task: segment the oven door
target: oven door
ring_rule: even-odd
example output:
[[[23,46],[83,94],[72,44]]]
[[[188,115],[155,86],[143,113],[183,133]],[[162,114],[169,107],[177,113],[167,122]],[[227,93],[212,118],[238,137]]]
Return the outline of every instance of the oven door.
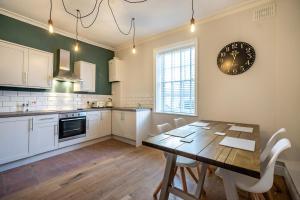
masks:
[[[67,118],[63,118],[59,120],[59,142],[62,142],[68,140],[86,136],[86,118],[85,116],[83,117],[77,117]]]

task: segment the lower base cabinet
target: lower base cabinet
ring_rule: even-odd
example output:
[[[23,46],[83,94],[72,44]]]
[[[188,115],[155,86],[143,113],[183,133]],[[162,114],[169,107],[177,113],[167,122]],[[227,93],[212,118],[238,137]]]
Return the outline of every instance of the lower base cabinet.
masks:
[[[30,133],[30,138],[29,153],[33,155],[53,150],[57,148],[58,148],[58,115],[47,115],[45,116],[39,116],[33,117],[33,125],[32,130]]]
[[[146,137],[150,129],[151,125],[151,110],[145,109],[138,110],[137,108],[137,110],[127,111],[117,110],[113,110],[112,113],[112,134],[129,140],[135,141],[136,146],[140,146],[142,144],[142,140]]]
[[[87,112],[87,136],[87,140],[95,139],[101,137],[109,135],[111,135],[111,111],[109,110],[104,110],[102,111],[97,111]]]
[[[29,137],[30,131],[33,129],[31,128],[32,122],[32,118],[28,117],[18,117],[16,118],[12,118],[0,119],[0,155],[0,164],[8,163],[9,162],[27,157],[28,155],[29,157]]]

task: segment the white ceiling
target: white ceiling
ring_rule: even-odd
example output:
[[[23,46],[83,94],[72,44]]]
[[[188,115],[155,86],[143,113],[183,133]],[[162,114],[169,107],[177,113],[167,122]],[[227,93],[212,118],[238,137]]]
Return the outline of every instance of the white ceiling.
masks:
[[[141,38],[159,33],[185,24],[191,19],[191,0],[148,0],[147,2],[138,4],[129,4],[121,0],[111,0],[111,5],[122,29],[127,32],[132,17],[136,17],[136,37]],[[79,28],[79,34],[80,36],[97,43],[115,47],[131,39],[131,37],[121,35],[118,31],[107,5],[107,0],[103,0],[98,18],[95,23],[91,28],[87,29]],[[13,12],[46,24],[49,17],[50,0],[0,0],[0,7]],[[214,14],[226,8],[234,6],[252,0],[194,0],[195,14],[195,19],[200,19]],[[68,32],[75,33],[75,27],[76,19],[64,12],[63,6],[61,0],[53,0],[53,6],[52,19],[55,27]],[[82,14],[87,13],[94,7],[95,0],[65,0],[66,7],[76,13],[75,9],[80,9]],[[91,16],[85,20],[90,22],[93,17]]]

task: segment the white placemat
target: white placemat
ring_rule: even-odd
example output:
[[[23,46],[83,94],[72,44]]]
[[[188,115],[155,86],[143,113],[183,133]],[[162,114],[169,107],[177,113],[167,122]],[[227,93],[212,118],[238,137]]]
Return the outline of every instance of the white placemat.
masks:
[[[204,127],[205,127],[209,125],[209,123],[202,122],[196,121],[198,122],[194,122],[190,124],[187,125],[191,126]]]
[[[226,136],[224,138],[219,144],[225,146],[236,148],[244,150],[251,151],[253,152],[255,149],[255,142],[254,140],[250,140],[238,138]]]
[[[253,128],[249,127],[236,126],[234,125],[230,127],[229,130],[233,131],[237,131],[251,133],[253,132]]]

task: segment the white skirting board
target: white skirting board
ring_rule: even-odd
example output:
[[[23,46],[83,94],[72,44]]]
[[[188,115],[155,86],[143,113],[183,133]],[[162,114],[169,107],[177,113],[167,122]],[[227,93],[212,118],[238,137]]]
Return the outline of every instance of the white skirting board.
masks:
[[[37,155],[27,158],[4,164],[0,166],[0,172],[1,172],[18,167],[24,165],[41,160],[58,155],[64,153],[78,149],[97,143],[113,138],[110,135],[108,136],[102,137],[97,139],[81,143],[66,147],[58,149],[48,152]]]
[[[299,193],[300,191],[298,191],[296,185],[295,185],[291,176],[287,168],[285,163],[280,161],[277,161],[275,167],[275,174],[281,176],[283,176],[285,180],[287,186],[290,194],[293,200],[300,200],[300,195]]]
[[[120,136],[112,135],[112,139],[113,139],[126,143],[134,146],[138,146],[136,143],[136,141],[121,137]]]

